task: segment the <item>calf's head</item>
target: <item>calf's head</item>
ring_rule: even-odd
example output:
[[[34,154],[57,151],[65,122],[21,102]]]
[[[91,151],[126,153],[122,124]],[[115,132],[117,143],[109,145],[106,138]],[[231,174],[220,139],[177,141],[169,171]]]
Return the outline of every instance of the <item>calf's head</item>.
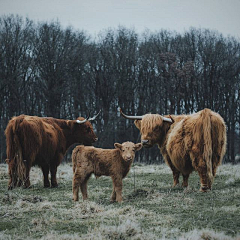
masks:
[[[114,144],[115,148],[119,150],[121,155],[124,160],[124,161],[129,162],[134,160],[136,151],[140,150],[142,148],[142,144],[140,143],[135,144],[132,142],[125,142],[121,144],[117,143]]]

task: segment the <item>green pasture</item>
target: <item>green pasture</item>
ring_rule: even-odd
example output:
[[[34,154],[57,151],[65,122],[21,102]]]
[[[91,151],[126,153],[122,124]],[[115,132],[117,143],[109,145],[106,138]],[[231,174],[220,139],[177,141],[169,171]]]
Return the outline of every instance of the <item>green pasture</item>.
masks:
[[[11,191],[7,190],[8,177],[7,172],[7,165],[1,163],[0,168],[0,239],[111,239],[240,239],[240,165],[224,165],[219,167],[212,191],[207,193],[199,193],[199,178],[196,172],[189,177],[189,186],[186,190],[181,187],[172,188],[172,175],[170,169],[165,165],[144,165],[136,164],[124,181],[123,196],[124,200],[122,204],[110,203],[110,197],[112,189],[111,179],[107,177],[101,177],[96,180],[94,176],[89,180],[88,187],[89,200],[83,202],[80,194],[80,201],[76,203],[72,201],[72,170],[70,165],[64,164],[59,167],[57,177],[58,175],[59,188],[43,188],[42,174],[39,168],[32,168],[30,177],[32,185],[30,189],[17,188]]]

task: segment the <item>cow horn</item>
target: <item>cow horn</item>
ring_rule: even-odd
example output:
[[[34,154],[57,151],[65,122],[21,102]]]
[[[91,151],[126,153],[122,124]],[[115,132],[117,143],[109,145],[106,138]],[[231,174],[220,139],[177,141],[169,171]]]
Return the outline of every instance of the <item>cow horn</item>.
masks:
[[[171,118],[162,117],[164,119],[162,120],[170,123],[174,123],[173,122]]]
[[[121,115],[125,118],[127,119],[136,120],[142,120],[142,116],[130,116],[126,115],[123,113],[121,107],[119,110]]]
[[[138,120],[142,120],[143,117],[141,116],[130,116],[126,115],[123,113],[121,108],[120,107],[120,112],[123,117],[127,119]],[[168,122],[173,123],[172,119],[171,118],[161,117],[164,119],[162,120]]]
[[[75,121],[79,124],[82,124],[86,122],[87,121],[92,121],[96,119],[99,114],[100,114],[101,110],[98,112],[98,114],[91,118],[87,118],[83,120],[77,120]]]
[[[82,124],[86,122],[88,120],[86,119],[82,120],[77,120],[75,121],[79,124]]]
[[[100,110],[97,115],[96,115],[91,118],[86,119],[89,121],[91,121],[95,120],[98,116],[100,114],[101,110]]]

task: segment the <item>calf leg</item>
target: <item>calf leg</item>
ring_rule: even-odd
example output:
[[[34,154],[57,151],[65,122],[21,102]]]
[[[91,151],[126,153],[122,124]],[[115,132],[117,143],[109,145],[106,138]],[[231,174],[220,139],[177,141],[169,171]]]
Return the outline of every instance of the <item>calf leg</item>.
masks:
[[[50,187],[49,176],[49,166],[47,165],[45,165],[41,167],[42,169],[44,180],[44,187]]]
[[[117,177],[113,176],[112,178],[113,184],[113,188],[115,191],[116,192],[112,195],[116,194],[116,201],[120,203],[120,201],[121,203],[123,199],[122,198],[122,178],[118,176]]]
[[[80,188],[82,193],[83,199],[84,200],[86,200],[88,198],[87,189],[87,183],[91,175],[92,174],[87,174],[89,175],[85,176],[85,179],[81,179],[80,182]]]
[[[86,200],[88,198],[87,189],[87,182],[90,177],[92,173],[92,171],[90,172],[88,172],[84,169],[79,169],[81,170],[76,169],[74,175],[72,185],[73,195],[73,199],[74,201],[78,201],[79,199],[79,187],[81,188],[81,192],[82,194],[83,200]]]
[[[73,200],[76,201],[80,200],[79,199],[79,190],[81,178],[78,173],[74,173],[73,179],[72,182]]]

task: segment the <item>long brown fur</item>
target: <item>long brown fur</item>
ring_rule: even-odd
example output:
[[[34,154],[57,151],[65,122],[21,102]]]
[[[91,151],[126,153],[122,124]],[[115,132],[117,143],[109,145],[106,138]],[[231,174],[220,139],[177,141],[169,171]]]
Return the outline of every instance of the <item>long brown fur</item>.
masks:
[[[103,175],[111,177],[113,182],[113,190],[111,198],[111,202],[112,201],[122,202],[122,181],[128,173],[135,156],[135,152],[141,149],[142,146],[141,143],[137,144],[130,142],[126,142],[122,144],[116,143],[114,145],[116,149],[104,149],[91,147],[77,146],[73,151],[72,155],[73,171],[74,175],[72,184],[73,188],[73,197],[74,201],[79,201],[79,186],[81,189],[82,195],[84,200],[88,198],[87,191],[87,181],[93,172],[97,178]]]
[[[29,173],[31,166],[36,165],[40,166],[42,169],[44,177],[44,186],[49,188],[50,184],[48,179],[49,169],[51,173],[51,186],[56,188],[57,184],[56,176],[57,168],[67,149],[74,143],[81,143],[86,145],[90,145],[96,140],[96,136],[94,132],[91,123],[88,121],[82,124],[78,124],[75,120],[63,120],[51,118],[43,118],[35,116],[20,115],[11,119],[8,124],[5,131],[6,141],[7,162],[9,166],[9,174],[10,178],[8,188],[11,189],[16,186],[24,185],[26,188],[30,186]],[[83,118],[78,118],[79,120],[83,120]]]
[[[183,174],[183,186],[188,187],[188,180],[190,173],[194,170],[198,171],[201,182],[201,191],[206,191],[212,187],[213,180],[215,176],[217,167],[221,164],[223,158],[226,151],[226,127],[224,121],[220,115],[208,109],[205,109],[194,114],[188,115],[170,115],[174,123],[165,122],[159,114],[147,114],[143,116],[142,120],[136,120],[135,123],[136,127],[140,129],[142,140],[148,140],[148,143],[143,146],[147,147],[151,147],[156,143],[159,147],[161,152],[166,162],[170,167],[173,173],[174,185],[175,187],[179,182],[179,175]]]

